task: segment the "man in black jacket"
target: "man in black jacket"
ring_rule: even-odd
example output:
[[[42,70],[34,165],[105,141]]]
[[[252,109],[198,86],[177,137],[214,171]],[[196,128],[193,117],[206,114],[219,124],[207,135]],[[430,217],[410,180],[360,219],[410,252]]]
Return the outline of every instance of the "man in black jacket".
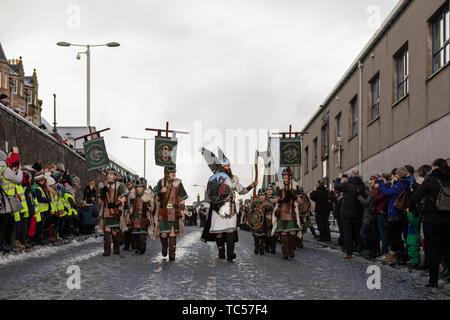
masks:
[[[342,208],[343,224],[345,236],[346,259],[351,259],[353,254],[353,246],[356,241],[358,249],[360,249],[362,242],[360,234],[360,230],[362,225],[362,217],[363,209],[361,203],[357,200],[358,195],[362,195],[365,189],[365,185],[359,176],[359,171],[355,169],[356,170],[352,170],[351,177],[349,178],[347,183],[340,183],[344,173],[339,173],[334,185],[336,191],[340,191],[343,192],[343,201]]]
[[[329,219],[331,207],[331,198],[329,192],[324,185],[323,181],[318,181],[318,183],[315,187],[313,193],[312,191],[309,198],[315,202],[315,211],[317,218],[318,224],[318,228],[320,233],[318,241],[331,241],[330,228],[329,223]]]
[[[425,200],[423,210],[423,226],[425,239],[425,243],[427,243],[429,264],[429,281],[427,287],[438,287],[439,265],[442,257],[447,265],[450,265],[450,211],[439,211],[436,206],[436,199],[442,187],[450,186],[450,169],[447,163],[444,159],[438,159],[433,162],[433,170],[431,174],[417,189],[410,200],[409,209],[413,212],[417,211],[417,206],[423,197]]]

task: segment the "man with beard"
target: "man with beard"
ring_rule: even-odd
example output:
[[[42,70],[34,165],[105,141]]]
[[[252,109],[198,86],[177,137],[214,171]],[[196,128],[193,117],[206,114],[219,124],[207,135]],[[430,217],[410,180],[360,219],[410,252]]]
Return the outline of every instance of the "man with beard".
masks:
[[[123,208],[123,204],[127,201],[125,186],[116,180],[116,171],[113,167],[107,170],[107,181],[105,186],[101,185],[101,189],[100,200],[102,204],[101,212],[102,214],[102,223],[104,231],[104,256],[110,256],[111,250],[111,235],[113,240],[114,254],[120,255],[120,240],[119,236],[120,232],[120,225],[121,211]]]
[[[146,239],[149,232],[148,230],[150,226],[152,207],[152,201],[153,197],[150,190],[146,190],[147,181],[143,178],[139,178],[135,183],[135,188],[130,192],[129,197],[130,208],[127,217],[128,225],[130,226],[129,231],[132,237],[132,241],[135,243],[136,253],[144,254],[146,249]]]
[[[298,202],[301,202],[301,191],[297,182],[292,180],[292,175],[289,169],[284,169],[282,173],[283,181],[277,183],[275,189],[273,202],[277,204],[274,210],[272,236],[276,232],[281,234],[280,239],[282,246],[283,259],[288,260],[289,258],[294,259],[295,255],[297,233],[301,231],[301,227],[298,208]]]
[[[237,227],[238,223],[235,204],[235,194],[244,195],[248,193],[252,188],[256,187],[256,182],[253,182],[252,184],[245,188],[239,183],[239,178],[232,173],[229,161],[224,155],[223,158],[220,162],[221,166],[218,172],[221,173],[225,173],[231,181],[230,192],[229,196],[223,201],[220,204],[211,202],[208,217],[208,219],[202,234],[201,240],[205,242],[210,241],[216,241],[220,259],[225,259],[225,241],[227,245],[227,260],[231,262],[237,257],[234,251],[235,244],[238,240]],[[227,211],[224,215],[218,213]],[[207,193],[209,198],[210,189]]]
[[[130,208],[130,195],[134,190],[133,182],[131,177],[129,176],[125,176],[124,179],[123,183],[126,189],[125,189],[127,193],[127,201],[124,206],[124,211],[125,217],[127,214],[127,210],[131,209]],[[130,249],[130,245],[132,244],[131,240],[132,236],[131,237],[131,232],[129,229],[123,232],[123,234],[124,248],[122,249],[126,251]],[[132,245],[132,249],[137,249],[133,247]]]
[[[271,254],[275,254],[276,250],[276,246],[277,240],[278,238],[276,234],[272,236],[270,232],[269,231],[267,238],[266,252],[270,252]],[[266,193],[267,200],[271,202],[273,204],[274,197],[273,194],[274,190],[274,186],[273,184],[269,184],[267,188]],[[268,222],[268,226],[270,231],[272,228],[272,220],[271,218]],[[273,207],[270,213],[271,215],[273,212]]]
[[[157,195],[156,199],[157,209],[155,216],[156,222],[156,227],[153,236],[154,241],[158,237],[160,238],[162,246],[162,253],[163,257],[167,257],[167,250],[169,250],[169,260],[175,260],[176,248],[176,240],[177,234],[180,238],[184,236],[182,218],[184,217],[185,205],[185,201],[188,197],[183,185],[181,179],[176,178],[176,168],[172,167],[168,167],[164,178],[159,180],[154,190]]]

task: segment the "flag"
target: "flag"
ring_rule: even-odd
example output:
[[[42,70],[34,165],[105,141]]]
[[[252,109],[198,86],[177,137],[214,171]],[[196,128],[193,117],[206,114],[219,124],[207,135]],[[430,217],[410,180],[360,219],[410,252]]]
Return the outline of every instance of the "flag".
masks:
[[[84,143],[83,147],[85,151],[86,157],[86,161],[87,171],[95,170],[106,167],[110,165],[110,161],[107,154],[105,144],[103,137],[101,137],[96,139],[85,142]]]
[[[157,166],[168,167],[176,167],[176,160],[177,142],[177,138],[164,137],[156,136],[155,139],[155,163]]]
[[[268,144],[267,151],[263,152],[260,152],[259,155],[264,161],[265,168],[264,171],[263,181],[262,185],[265,189],[269,184],[278,182],[279,181],[277,172],[276,165],[273,155],[271,145],[271,139],[272,138],[268,137]]]

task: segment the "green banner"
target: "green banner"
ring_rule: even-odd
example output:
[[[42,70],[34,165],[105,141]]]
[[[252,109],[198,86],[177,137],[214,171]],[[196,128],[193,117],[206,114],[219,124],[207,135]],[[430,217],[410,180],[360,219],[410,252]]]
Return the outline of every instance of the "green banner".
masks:
[[[86,155],[86,159],[87,171],[95,170],[106,167],[110,165],[110,161],[107,154],[104,139],[102,137],[90,141],[84,142],[84,150]]]
[[[161,137],[156,136],[155,139],[155,164],[159,166],[166,167],[176,167],[176,160],[177,142],[178,142],[177,138]]]
[[[280,139],[280,162],[279,167],[297,167],[301,166],[301,140],[293,138],[294,139]]]

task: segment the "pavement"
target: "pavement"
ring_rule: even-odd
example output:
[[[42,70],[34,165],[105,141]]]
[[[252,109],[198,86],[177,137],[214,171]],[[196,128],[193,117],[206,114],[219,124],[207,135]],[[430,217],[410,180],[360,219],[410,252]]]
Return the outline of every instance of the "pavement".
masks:
[[[261,300],[341,300],[345,299],[368,300],[449,300],[450,296],[445,289],[429,289],[422,286],[427,279],[421,279],[418,272],[393,268],[356,256],[350,261],[344,259],[344,254],[338,250],[336,236],[330,244],[314,241],[310,233],[305,236],[305,249],[297,249],[295,259],[287,261],[282,259],[279,243],[276,254],[255,255],[253,251],[253,239],[250,232],[239,230],[239,241],[236,245],[237,259],[232,263],[218,258],[216,244],[200,242],[202,228],[187,226],[185,238],[178,239],[176,261],[171,261],[161,256],[161,241],[148,239],[146,252],[143,256],[131,251],[121,251],[120,255],[103,257],[102,237],[77,239],[66,245],[40,248],[27,253],[0,257],[0,299],[84,299],[183,300],[187,299],[202,300],[215,300],[219,299],[244,300],[252,299]],[[370,276],[367,272],[368,268],[375,265],[380,268],[381,289],[369,289],[367,283]],[[67,283],[71,274],[71,265],[80,269],[80,289],[68,289]]]

